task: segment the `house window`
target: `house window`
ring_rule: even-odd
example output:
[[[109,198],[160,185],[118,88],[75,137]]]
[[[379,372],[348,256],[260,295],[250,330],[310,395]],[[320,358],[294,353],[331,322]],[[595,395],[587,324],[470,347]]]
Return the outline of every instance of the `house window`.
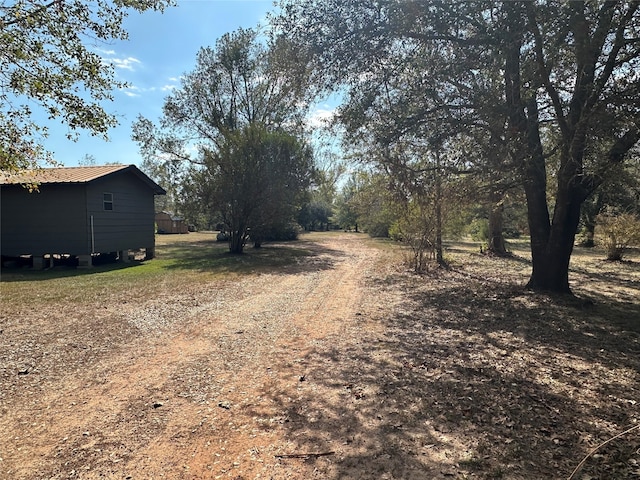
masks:
[[[112,211],[113,209],[113,194],[111,193],[103,193],[103,207],[105,211]]]

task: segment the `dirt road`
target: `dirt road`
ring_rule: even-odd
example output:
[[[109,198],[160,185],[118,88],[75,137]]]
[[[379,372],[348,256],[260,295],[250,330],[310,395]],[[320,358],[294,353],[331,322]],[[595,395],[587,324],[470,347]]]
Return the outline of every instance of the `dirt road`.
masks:
[[[315,253],[277,274],[250,275],[238,281],[217,282],[185,291],[166,291],[160,296],[133,303],[96,305],[94,321],[81,321],[74,312],[43,311],[39,320],[26,327],[15,318],[4,330],[45,328],[45,336],[32,335],[50,353],[69,350],[69,362],[47,361],[46,350],[39,365],[25,365],[20,375],[2,379],[5,387],[0,413],[0,479],[64,478],[183,479],[216,478],[325,478],[333,463],[350,440],[347,436],[337,442],[321,433],[334,421],[337,432],[344,426],[338,413],[323,409],[323,404],[351,403],[363,394],[345,378],[332,378],[333,385],[317,384],[315,374],[331,366],[331,355],[313,358],[314,352],[330,352],[346,340],[376,333],[372,316],[383,307],[379,295],[373,303],[366,282],[380,264],[380,250],[366,246],[359,235],[309,244]],[[316,421],[323,426],[318,432],[311,428]]]

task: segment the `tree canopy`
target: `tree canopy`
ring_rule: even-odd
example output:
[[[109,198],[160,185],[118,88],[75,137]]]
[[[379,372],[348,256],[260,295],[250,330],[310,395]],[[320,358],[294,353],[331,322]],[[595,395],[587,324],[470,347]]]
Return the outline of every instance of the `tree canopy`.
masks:
[[[301,138],[304,108],[302,82],[285,78],[280,70],[287,45],[281,41],[268,45],[258,40],[258,32],[250,29],[241,29],[221,37],[214,47],[202,48],[198,54],[195,69],[183,76],[181,86],[166,98],[162,117],[157,127],[148,119],[140,118],[134,126],[133,138],[140,144],[142,153],[148,161],[173,165],[183,173],[185,194],[220,216],[230,234],[230,251],[241,253],[249,235],[258,245],[276,225],[285,224],[293,219],[302,193],[309,185],[313,169],[311,150]]]
[[[476,145],[476,149],[488,147],[475,168],[515,174],[526,194],[533,263],[529,286],[538,290],[569,292],[568,269],[582,204],[604,180],[613,166],[623,161],[640,138],[640,112],[637,100],[640,87],[640,14],[638,1],[450,2],[429,1],[413,2],[347,0],[282,0],[282,15],[273,21],[277,28],[293,43],[310,71],[318,92],[347,88],[346,102],[339,117],[351,138],[370,138],[376,150],[408,149],[417,140],[444,148],[457,148],[461,145]],[[462,143],[442,140],[463,136],[468,140]],[[500,155],[486,155],[492,149]],[[402,158],[400,154],[381,158]],[[549,189],[548,177],[555,181]]]
[[[121,24],[129,11],[161,10],[171,4],[172,0],[120,0],[92,2],[81,0],[13,0],[0,3],[0,43],[3,47],[0,52],[0,139],[0,171],[10,172],[37,167],[41,161],[52,161],[41,143],[47,135],[47,127],[34,122],[32,113],[34,108],[42,108],[51,120],[58,120],[70,127],[68,137],[73,139],[78,129],[86,129],[96,135],[105,135],[116,123],[115,117],[106,112],[101,102],[112,99],[111,91],[124,85],[116,79],[113,67],[104,62],[98,50],[101,43],[128,37]]]

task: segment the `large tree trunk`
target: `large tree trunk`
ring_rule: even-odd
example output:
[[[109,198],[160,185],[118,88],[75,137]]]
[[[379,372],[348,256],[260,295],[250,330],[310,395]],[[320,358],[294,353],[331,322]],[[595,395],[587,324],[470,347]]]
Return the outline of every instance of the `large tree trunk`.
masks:
[[[570,293],[568,278],[569,262],[578,221],[580,204],[567,203],[571,199],[568,190],[561,191],[571,183],[559,181],[553,227],[550,221],[546,192],[546,165],[539,130],[539,120],[536,97],[531,95],[526,104],[521,95],[520,59],[523,27],[522,4],[506,2],[505,9],[510,18],[509,40],[505,45],[505,97],[509,112],[510,139],[513,143],[512,154],[522,166],[522,172],[527,203],[528,219],[531,239],[532,273],[527,287],[535,290],[562,293]]]
[[[527,104],[528,122],[527,139],[529,154],[525,162],[525,192],[527,197],[528,217],[531,238],[532,272],[527,287],[535,290],[556,293],[571,293],[569,285],[569,264],[580,216],[580,207],[584,197],[583,193],[575,183],[578,162],[573,159],[568,149],[563,152],[561,162],[564,166],[559,174],[553,220],[550,220],[546,194],[546,166],[539,131],[539,124],[537,106],[534,98]]]
[[[571,293],[569,282],[569,265],[579,219],[580,203],[573,194],[568,196],[572,197],[565,202],[556,204],[553,221],[548,239],[544,248],[533,248],[534,238],[532,234],[532,273],[527,287],[534,290],[558,293]],[[542,239],[538,239],[540,244]]]
[[[581,205],[585,198],[585,192],[575,180],[580,169],[580,162],[573,157],[583,154],[579,151],[575,152],[566,151],[562,156],[561,162],[563,166],[559,174],[555,208],[552,222],[545,248],[537,250],[532,249],[533,271],[527,287],[534,289],[559,293],[570,293],[569,280],[568,276],[570,259],[573,249],[580,217],[580,211]]]

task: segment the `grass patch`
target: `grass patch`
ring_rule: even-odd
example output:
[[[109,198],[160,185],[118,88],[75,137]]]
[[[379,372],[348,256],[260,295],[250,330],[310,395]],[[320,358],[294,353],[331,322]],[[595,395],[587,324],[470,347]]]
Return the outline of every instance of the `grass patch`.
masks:
[[[148,261],[134,261],[130,263],[117,263],[95,266],[89,269],[58,267],[46,270],[4,270],[0,279],[3,301],[6,305],[24,303],[26,298],[33,305],[56,303],[92,303],[117,295],[132,298],[140,298],[170,289],[178,291],[185,286],[215,281],[223,281],[244,275],[277,272],[281,269],[298,264],[299,259],[312,255],[311,251],[305,247],[305,242],[293,242],[286,244],[267,245],[259,249],[247,248],[242,255],[230,255],[226,242],[217,242],[213,233],[193,233],[188,235],[174,235],[158,236],[156,248],[156,258]]]

